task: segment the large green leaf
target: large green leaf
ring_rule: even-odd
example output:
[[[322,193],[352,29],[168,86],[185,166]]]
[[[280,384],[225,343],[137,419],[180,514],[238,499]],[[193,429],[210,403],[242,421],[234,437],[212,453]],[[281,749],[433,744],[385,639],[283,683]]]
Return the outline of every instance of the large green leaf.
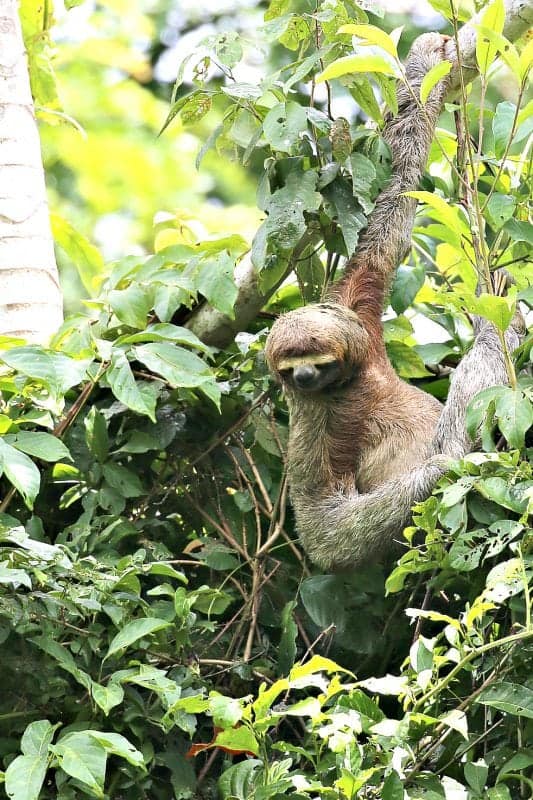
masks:
[[[58,759],[61,769],[69,775],[88,787],[98,799],[104,797],[104,786],[107,756],[106,750],[91,737],[87,731],[69,733],[57,742],[52,748]]]
[[[412,303],[416,295],[424,283],[425,277],[425,272],[424,268],[421,264],[415,265],[403,264],[398,267],[392,286],[390,301],[394,311],[399,314],[403,313]]]
[[[265,138],[274,150],[285,152],[291,152],[298,142],[302,133],[307,130],[307,117],[305,109],[297,103],[290,101],[286,103],[281,103],[273,107],[266,116],[263,123],[263,130]]]
[[[20,430],[17,434],[7,435],[4,440],[17,449],[27,454],[45,461],[53,462],[58,461],[63,459],[72,460],[69,450],[59,439],[51,434],[44,432],[37,432]]]
[[[74,359],[62,353],[47,350],[37,346],[24,346],[11,349],[0,353],[0,359],[12,368],[29,377],[41,381],[54,394],[62,395],[70,388],[78,384],[85,378],[87,369],[92,360],[86,359]]]
[[[133,283],[124,290],[113,290],[107,295],[109,303],[114,312],[120,321],[131,327],[143,330],[146,326],[148,315],[154,304],[154,296],[152,287],[146,287]]]
[[[155,422],[155,397],[142,391],[141,385],[136,382],[131,368],[124,352],[115,349],[112,354],[110,364],[106,372],[106,377],[113,393],[122,403],[134,411],[149,416],[152,421]]]
[[[28,456],[18,450],[0,438],[0,474],[3,472],[8,479],[22,496],[27,506],[32,509],[40,487],[40,474],[38,469]]]
[[[317,82],[325,81],[351,74],[358,73],[377,73],[394,76],[398,76],[398,71],[394,64],[389,61],[384,57],[377,55],[362,55],[358,54],[340,58],[328,65],[316,78]]]
[[[483,12],[480,21],[482,27],[500,34],[502,33],[505,20],[505,9],[504,0],[494,0]],[[484,76],[497,56],[497,48],[482,33],[478,33],[476,40],[476,58],[480,73]]]
[[[176,345],[166,342],[150,343],[134,347],[133,351],[136,358],[154,372],[162,376],[174,388],[180,387],[195,388],[213,379],[208,367],[204,361],[196,355]]]
[[[93,730],[87,730],[86,733],[103,747],[108,755],[114,755],[122,758],[132,765],[136,767],[144,768],[144,759],[142,753],[138,750],[129,742],[127,738],[118,733],[112,732]]]
[[[57,244],[61,247],[77,269],[84,286],[92,297],[96,294],[102,279],[104,270],[104,262],[100,251],[72,226],[69,222],[59,215],[52,213],[50,218],[53,236]]]
[[[222,800],[248,800],[252,797],[256,780],[256,776],[262,765],[262,761],[255,759],[248,759],[232,766],[223,773],[219,779],[218,784]]]
[[[522,685],[501,681],[494,685],[489,687],[482,692],[477,699],[476,702],[493,707],[505,713],[515,716],[519,716],[533,719],[533,689],[527,687]]]
[[[6,771],[5,778],[5,784],[6,792],[10,800],[38,800],[45,777],[48,766],[48,757],[45,755],[32,754],[19,756],[10,763]]]
[[[29,724],[24,732],[21,742],[21,748],[23,753],[27,755],[33,755],[44,756],[48,754],[49,747],[52,742],[54,731],[57,729],[58,725],[53,726],[48,720],[39,720]]]
[[[195,279],[197,289],[207,299],[211,306],[233,319],[235,315],[233,308],[238,295],[238,291],[233,277],[235,261],[227,252],[221,252],[209,258],[201,259],[198,264]]]
[[[106,659],[120,651],[130,646],[142,638],[168,627],[171,623],[166,620],[150,617],[146,617],[127,623],[112,640],[107,653],[105,657]]]
[[[495,410],[500,429],[511,447],[520,448],[524,446],[526,434],[533,424],[533,405],[530,399],[521,391],[505,387],[503,391],[498,394],[495,404]]]

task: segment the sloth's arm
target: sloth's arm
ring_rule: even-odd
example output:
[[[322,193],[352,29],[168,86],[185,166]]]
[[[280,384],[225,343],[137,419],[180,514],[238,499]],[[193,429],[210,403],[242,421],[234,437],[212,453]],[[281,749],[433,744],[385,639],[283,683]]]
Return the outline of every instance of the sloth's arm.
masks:
[[[408,86],[401,82],[397,89],[398,113],[394,118],[389,118],[382,133],[392,152],[392,176],[387,186],[378,197],[374,208],[369,217],[366,229],[362,232],[356,251],[346,266],[344,276],[332,289],[332,298],[337,302],[353,307],[357,305],[358,275],[359,270],[381,276],[385,289],[391,280],[397,266],[409,251],[417,201],[404,196],[405,192],[417,189],[426,164],[437,120],[442,108],[448,80],[442,79],[431,92],[424,106],[420,104],[419,97],[422,80],[432,67],[443,61],[446,38],[437,33],[428,33],[417,38],[410,52],[405,68]]]
[[[438,480],[445,472],[449,461],[446,457],[436,456],[408,472],[386,482],[376,489],[366,494],[351,493],[346,495],[339,492],[319,497],[308,497],[293,490],[292,501],[296,516],[298,532],[305,550],[311,560],[326,571],[354,568],[367,563],[378,563],[389,558],[398,548],[398,544],[402,539],[402,530],[409,522],[414,504],[427,498]]]

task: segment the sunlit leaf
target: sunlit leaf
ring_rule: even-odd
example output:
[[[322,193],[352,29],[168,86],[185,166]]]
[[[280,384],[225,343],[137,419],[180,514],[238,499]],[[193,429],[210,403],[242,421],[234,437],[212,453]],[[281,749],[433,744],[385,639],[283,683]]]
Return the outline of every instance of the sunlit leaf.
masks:
[[[4,439],[0,438],[0,470],[20,493],[28,507],[32,508],[39,491],[40,485],[40,475],[39,471],[29,457],[12,446],[6,443]]]
[[[422,104],[425,104],[432,90],[443,77],[449,74],[452,66],[451,62],[447,60],[443,60],[443,61],[435,65],[427,72],[422,81],[420,89],[420,100]]]
[[[380,47],[396,59],[398,58],[397,49],[395,44],[391,37],[384,31],[372,25],[347,24],[340,27],[338,31],[339,34],[349,34],[356,36]]]
[[[77,269],[84,286],[92,297],[96,294],[103,277],[104,263],[101,253],[89,240],[80,233],[64,218],[56,214],[51,214],[50,218],[54,240],[61,247]]]
[[[329,65],[316,78],[317,83],[329,80],[351,74],[360,73],[379,73],[398,77],[398,73],[394,66],[383,57],[376,55],[353,55],[340,58]]]

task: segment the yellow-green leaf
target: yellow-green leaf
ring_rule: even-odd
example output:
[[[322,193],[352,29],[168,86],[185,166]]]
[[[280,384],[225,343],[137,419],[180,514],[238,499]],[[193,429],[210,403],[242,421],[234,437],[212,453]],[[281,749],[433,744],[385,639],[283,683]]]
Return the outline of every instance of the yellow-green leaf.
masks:
[[[350,74],[366,72],[373,73],[379,73],[393,76],[397,76],[397,72],[393,66],[385,58],[375,55],[354,55],[341,58],[328,65],[324,71],[317,76],[316,81],[320,82]]]
[[[495,47],[499,55],[519,81],[522,76],[519,53],[515,47],[505,36],[483,26],[477,26],[478,36],[487,39],[489,43]]]
[[[397,59],[398,57],[396,45],[389,35],[375,26],[360,24],[347,24],[340,27],[338,31],[339,34],[349,34],[354,35],[380,47],[394,58]]]
[[[458,209],[454,206],[450,205],[440,196],[428,191],[413,191],[404,193],[408,196],[415,198],[427,204],[430,208],[436,212],[436,217],[438,221],[448,227],[453,231],[459,234],[469,235],[469,231],[465,221],[462,218]]]
[[[420,93],[420,101],[425,104],[431,91],[443,77],[449,73],[451,69],[451,62],[447,60],[444,60],[430,69],[423,79],[421,84]]]
[[[519,58],[520,72],[522,79],[526,77],[533,64],[533,39],[526,44]]]
[[[498,34],[502,34],[505,18],[505,9],[503,0],[494,0],[486,9],[481,18],[480,27],[494,32]],[[476,58],[480,73],[484,75],[494,60],[498,51],[497,46],[492,43],[482,32],[481,34],[477,36],[476,49]]]

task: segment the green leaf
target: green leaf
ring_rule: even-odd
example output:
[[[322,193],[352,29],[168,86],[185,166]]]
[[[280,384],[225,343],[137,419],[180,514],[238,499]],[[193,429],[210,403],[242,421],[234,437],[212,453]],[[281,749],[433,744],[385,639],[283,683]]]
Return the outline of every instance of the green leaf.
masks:
[[[361,153],[356,152],[351,154],[350,159],[350,163],[352,178],[353,195],[358,198],[364,212],[368,215],[372,210],[374,206],[372,199],[372,188],[376,180],[377,175],[375,166],[371,160]]]
[[[493,323],[497,328],[503,332],[507,329],[516,311],[516,293],[504,296],[500,296],[485,294],[478,296],[471,294],[464,294],[460,302],[469,312],[479,315]]]
[[[76,267],[85,289],[94,297],[98,290],[104,274],[104,262],[100,251],[81,234],[73,228],[69,222],[55,213],[51,213],[50,218],[53,236],[55,241]]]
[[[513,241],[525,242],[533,246],[533,227],[529,222],[512,219],[504,225],[504,231],[509,234],[509,235]]]
[[[477,698],[476,702],[495,708],[503,712],[516,716],[533,719],[533,690],[522,685],[502,681],[485,689]]]
[[[178,346],[165,342],[137,346],[133,348],[134,356],[152,371],[160,375],[174,388],[181,387],[191,388],[200,387],[205,383],[214,379],[206,363],[196,355]]]
[[[500,477],[492,477],[476,481],[475,486],[482,496],[494,501],[501,506],[520,514],[524,513],[527,508],[528,502],[527,494],[533,485],[533,481],[525,481],[521,483],[512,484]]]
[[[307,130],[307,117],[305,109],[297,103],[290,101],[286,103],[281,103],[273,107],[266,116],[263,123],[263,130],[265,138],[274,151],[290,152],[298,144],[301,133]]]
[[[449,74],[452,66],[451,62],[447,60],[443,60],[443,61],[435,65],[427,72],[422,81],[420,89],[420,101],[424,106],[432,90],[443,77]]]
[[[151,287],[143,287],[133,282],[128,288],[121,290],[113,290],[107,294],[109,304],[120,321],[131,327],[143,330],[146,326],[148,315],[153,306],[154,301],[153,292]]]
[[[5,787],[7,795],[11,800],[38,800],[45,777],[48,766],[48,757],[34,754],[18,756],[10,763],[5,774]]]
[[[494,140],[494,145],[496,156],[501,157],[505,151],[513,127],[516,110],[516,105],[508,100],[498,104],[492,122],[492,129]]]
[[[256,775],[262,767],[262,761],[255,759],[248,759],[232,766],[223,773],[219,779],[218,785],[222,800],[248,800],[252,797],[256,781]]]
[[[200,260],[195,275],[195,283],[198,290],[207,299],[211,306],[234,320],[234,305],[238,295],[238,290],[234,280],[234,274],[235,260],[226,252],[222,252],[214,257]]]
[[[397,60],[398,56],[396,45],[392,38],[386,33],[380,29],[372,25],[352,24],[345,24],[338,29],[338,34],[350,34],[356,36],[380,47]]]
[[[209,712],[213,719],[213,723],[216,727],[225,728],[232,728],[242,719],[243,711],[241,704],[237,699],[227,697],[215,692],[211,692],[209,696]]]
[[[103,475],[106,482],[121,495],[126,498],[138,497],[144,493],[144,488],[138,476],[131,470],[118,464],[112,463],[107,463],[103,465]]]
[[[29,377],[43,382],[52,393],[62,395],[70,388],[78,384],[85,378],[87,369],[91,363],[91,359],[74,359],[62,353],[47,350],[37,346],[22,346],[0,353],[0,358],[10,367]]]
[[[29,640],[54,659],[59,665],[63,669],[74,677],[85,689],[90,690],[92,681],[89,675],[85,672],[77,667],[74,659],[67,647],[59,643],[48,637],[42,636],[36,636]]]
[[[25,570],[19,569],[12,569],[5,566],[5,564],[0,563],[0,584],[11,586],[15,589],[21,586],[25,586],[31,590],[32,588],[32,583],[31,578]]]
[[[464,767],[464,772],[465,778],[469,785],[477,795],[481,795],[485,787],[488,774],[488,767],[484,760],[482,759],[476,762],[467,762]]]
[[[234,31],[226,31],[212,36],[207,37],[204,41],[205,46],[214,49],[218,61],[231,69],[242,59],[243,51],[239,34]]]
[[[494,193],[488,202],[486,212],[487,217],[491,225],[495,230],[499,230],[512,216],[516,207],[516,200],[511,196],[498,193]]]
[[[5,436],[5,441],[24,453],[48,462],[54,462],[66,459],[72,461],[72,457],[67,447],[57,437],[45,432],[24,431],[20,430],[17,434]]]
[[[124,691],[122,687],[114,682],[106,686],[93,682],[91,686],[91,694],[96,704],[102,709],[103,713],[107,716],[113,708],[121,704],[124,698]]]
[[[124,353],[115,349],[112,353],[110,365],[106,372],[106,377],[113,393],[118,400],[131,409],[141,414],[146,414],[155,424],[155,397],[142,392],[140,386],[136,382],[128,361]]]
[[[38,469],[28,456],[13,447],[0,438],[0,474],[4,474],[21,495],[28,508],[33,508],[33,504],[38,494],[40,486],[40,474]]]
[[[501,775],[511,772],[515,772],[520,770],[524,770],[533,765],[533,750],[529,749],[530,750],[520,750],[509,759],[501,768],[498,774],[498,781]]]
[[[478,37],[482,36],[486,43],[493,45],[496,49],[499,55],[520,83],[522,75],[521,72],[520,58],[517,50],[513,44],[502,34],[481,25],[476,26],[478,33]]]
[[[104,415],[93,405],[84,420],[85,434],[85,440],[90,451],[97,459],[101,464],[107,459],[109,451],[109,439],[107,429],[107,424]]]
[[[480,27],[494,31],[498,34],[502,34],[505,18],[505,8],[503,0],[494,0],[483,12],[480,19]],[[485,75],[495,59],[497,54],[497,47],[488,40],[480,30],[476,38],[476,58],[480,73]]]
[[[479,431],[487,415],[490,404],[495,402],[496,398],[505,391],[505,387],[501,386],[493,386],[485,389],[478,393],[470,402],[467,407],[465,420],[467,432],[472,439],[476,440]]]
[[[431,374],[425,367],[424,363],[415,350],[402,342],[392,341],[386,345],[387,352],[395,368],[401,377],[406,378],[411,378],[424,377]]]
[[[530,400],[524,395],[522,391],[504,387],[503,391],[498,394],[495,405],[495,410],[500,429],[510,446],[516,448],[524,447],[526,434],[533,424],[533,406]]]
[[[104,731],[92,730],[83,731],[103,747],[107,754],[117,756],[124,759],[133,766],[137,767],[144,768],[144,759],[142,753],[135,748],[125,737],[117,733]]]
[[[376,55],[361,55],[357,54],[340,58],[328,65],[325,70],[316,76],[317,83],[329,80],[350,74],[359,73],[377,73],[399,77],[397,68],[383,57]]]
[[[295,601],[288,601],[284,607],[281,616],[281,632],[277,670],[279,675],[284,675],[288,673],[293,666],[295,661],[297,652],[296,641],[298,634],[298,630],[297,625],[294,619],[293,612],[297,605]]]
[[[394,769],[385,779],[381,795],[382,800],[403,800],[404,794],[404,784]]]
[[[159,135],[161,135],[175,118],[179,114],[184,125],[192,124],[200,120],[208,113],[211,108],[212,102],[211,95],[203,90],[196,90],[191,93],[181,98],[172,105],[165,121],[160,130]]]
[[[268,216],[255,235],[252,250],[252,260],[255,267],[267,274],[261,274],[263,289],[274,285],[278,276],[271,259],[267,259],[267,253],[280,253],[283,258],[297,245],[307,228],[304,212],[318,209],[322,201],[321,195],[315,191],[318,176],[314,170],[303,171],[301,165],[297,164],[287,175],[285,186],[273,193],[268,201],[267,208]]]
[[[391,291],[390,301],[394,311],[398,314],[402,313],[411,306],[418,292],[424,283],[425,277],[425,271],[422,265],[401,264],[398,268],[395,275]]]
[[[39,720],[29,724],[24,732],[21,741],[21,750],[26,755],[47,756],[49,747],[52,742],[54,733],[58,725],[53,726],[48,720]]]
[[[346,248],[347,255],[351,256],[355,250],[358,241],[359,231],[366,226],[366,218],[362,212],[360,206],[353,196],[351,188],[348,182],[345,178],[339,177],[323,189],[323,194],[333,206],[335,213],[335,219],[341,230]]]
[[[169,323],[156,323],[149,326],[141,332],[125,336],[120,338],[120,344],[131,344],[143,342],[171,341],[177,344],[185,344],[203,352],[208,353],[212,350],[206,345],[191,331],[186,328]]]
[[[470,233],[464,217],[456,206],[449,205],[447,201],[438,195],[427,191],[407,191],[405,195],[419,200],[425,203],[431,210],[431,215],[443,224],[459,235],[469,237]]]
[[[108,658],[121,650],[130,646],[140,639],[168,627],[171,623],[165,620],[151,617],[146,617],[127,623],[112,640],[104,660]]]
[[[52,748],[58,759],[61,769],[69,775],[88,787],[99,798],[104,798],[104,786],[107,755],[105,749],[92,739],[87,731],[69,733],[57,742]]]
[[[506,785],[500,783],[494,787],[487,789],[484,796],[484,800],[512,800],[511,795],[509,789]]]
[[[245,751],[257,755],[259,751],[259,745],[252,731],[244,725],[237,728],[233,728],[220,732],[215,739],[216,746],[220,746],[239,751]]]

